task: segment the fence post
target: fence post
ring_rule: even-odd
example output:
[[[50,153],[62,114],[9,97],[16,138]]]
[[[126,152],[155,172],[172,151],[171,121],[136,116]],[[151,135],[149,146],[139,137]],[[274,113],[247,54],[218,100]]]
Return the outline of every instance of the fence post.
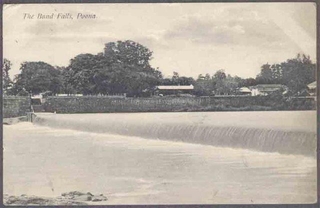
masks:
[[[32,122],[32,112],[27,112],[27,120],[28,122]]]
[[[33,123],[34,120],[36,116],[33,112],[27,112],[27,121]]]

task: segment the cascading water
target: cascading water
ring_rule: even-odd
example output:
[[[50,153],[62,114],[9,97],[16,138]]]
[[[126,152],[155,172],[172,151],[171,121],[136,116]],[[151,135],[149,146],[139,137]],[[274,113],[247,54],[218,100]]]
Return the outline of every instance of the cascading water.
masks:
[[[310,156],[315,156],[316,152],[316,114],[313,110],[303,112],[235,112],[229,113],[223,112],[219,113],[215,112],[193,113],[144,113],[120,114],[38,114],[34,122],[35,124],[58,128],[64,128],[99,133],[115,134],[140,137],[147,139],[154,139],[185,142],[192,143],[225,147],[249,149],[267,152],[276,152],[288,154],[300,154]]]
[[[317,175],[315,153],[316,145],[316,112],[312,111],[294,112],[230,112],[165,113],[65,114],[38,114],[33,124],[25,122],[4,126],[4,193],[16,196],[24,194],[31,195],[56,197],[65,192],[76,190],[82,192],[101,193],[108,197],[107,205],[123,204],[267,204],[315,203],[317,198]]]

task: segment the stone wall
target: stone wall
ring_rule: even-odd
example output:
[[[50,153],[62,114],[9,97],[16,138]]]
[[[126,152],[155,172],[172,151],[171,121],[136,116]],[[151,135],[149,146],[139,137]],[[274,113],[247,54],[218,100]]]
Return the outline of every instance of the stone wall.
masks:
[[[292,99],[288,101],[267,97],[170,97],[148,98],[116,98],[93,96],[84,96],[82,97],[48,97],[44,105],[44,109],[46,112],[69,113],[96,113],[119,112],[163,112],[198,111],[237,111],[260,110],[311,110],[315,109],[315,101],[312,99]]]
[[[27,97],[21,96],[4,96],[3,99],[3,118],[9,118],[22,116],[26,116],[27,112],[30,112],[31,110],[31,104],[30,97],[26,96]]]

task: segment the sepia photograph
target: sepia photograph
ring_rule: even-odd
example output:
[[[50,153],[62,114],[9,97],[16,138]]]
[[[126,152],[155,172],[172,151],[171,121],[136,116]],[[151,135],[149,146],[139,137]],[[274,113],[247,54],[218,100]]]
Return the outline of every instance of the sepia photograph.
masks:
[[[317,204],[317,83],[316,4],[311,2],[227,3],[110,3],[88,4],[3,4],[2,114],[3,142],[3,203],[7,206],[148,205],[241,204]]]

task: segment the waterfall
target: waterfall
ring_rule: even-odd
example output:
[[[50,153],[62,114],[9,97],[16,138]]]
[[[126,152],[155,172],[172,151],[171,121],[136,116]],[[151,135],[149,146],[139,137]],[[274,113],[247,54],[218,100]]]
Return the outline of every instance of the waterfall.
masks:
[[[136,114],[125,116],[129,114],[115,114],[83,114],[75,116],[73,115],[57,115],[38,115],[34,122],[37,125],[50,126],[48,127],[69,129],[92,132],[96,133],[113,134],[132,136],[148,139],[153,139],[175,141],[223,147],[251,149],[252,150],[267,152],[276,152],[286,154],[300,154],[315,157],[316,153],[317,140],[315,131],[309,131],[298,129],[262,128],[258,125],[254,126],[242,126],[229,124],[217,125],[214,123],[206,123],[196,122],[194,123],[179,121],[172,122],[174,115],[167,120],[163,119],[158,120],[155,118],[146,120],[142,118],[148,118],[148,114],[143,114],[143,116]]]

